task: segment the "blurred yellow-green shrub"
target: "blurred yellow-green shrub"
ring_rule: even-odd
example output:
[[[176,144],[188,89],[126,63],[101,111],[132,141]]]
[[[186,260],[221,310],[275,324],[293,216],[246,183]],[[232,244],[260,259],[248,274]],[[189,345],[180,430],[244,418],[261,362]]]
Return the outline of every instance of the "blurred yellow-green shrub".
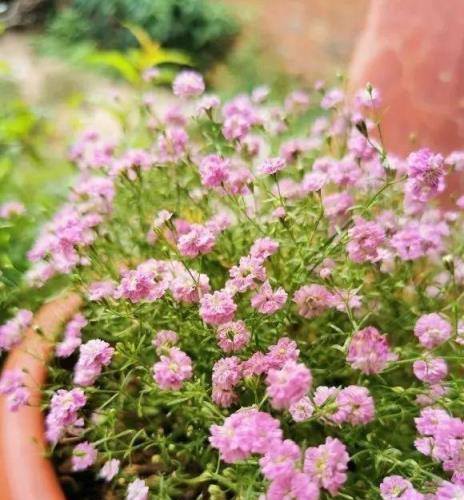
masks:
[[[238,23],[231,13],[217,0],[94,0],[71,0],[66,7],[59,10],[51,19],[48,26],[48,35],[66,45],[71,46],[84,42],[93,42],[99,50],[125,50],[136,47],[138,43],[136,37],[124,27],[127,23],[141,27],[153,39],[159,42],[162,47],[179,50],[189,54],[195,65],[201,69],[205,69],[225,57],[239,30]]]

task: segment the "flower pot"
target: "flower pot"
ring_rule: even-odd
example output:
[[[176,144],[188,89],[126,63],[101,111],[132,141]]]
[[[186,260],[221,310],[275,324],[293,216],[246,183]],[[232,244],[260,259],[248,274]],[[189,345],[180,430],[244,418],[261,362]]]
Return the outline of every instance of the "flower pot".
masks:
[[[40,407],[40,387],[45,381],[47,370],[46,364],[53,351],[55,336],[59,333],[61,326],[80,308],[81,300],[77,294],[69,294],[53,300],[42,307],[35,316],[32,328],[28,329],[21,343],[11,351],[4,366],[5,370],[18,368],[26,371],[24,378],[25,384],[31,392],[30,406],[24,406],[16,412],[9,411],[5,397],[0,396],[0,499],[5,500],[61,500],[65,498],[52,465],[45,456],[46,444],[44,433],[44,422]],[[37,326],[41,330],[40,335],[36,330]]]
[[[462,49],[464,45],[464,3],[460,0],[448,0],[444,3],[433,0],[372,0],[364,29],[357,46],[350,69],[350,79],[353,90],[362,87],[369,81],[380,90],[383,101],[382,132],[388,150],[405,156],[412,150],[425,146],[444,154],[461,148],[464,141],[464,59]]]

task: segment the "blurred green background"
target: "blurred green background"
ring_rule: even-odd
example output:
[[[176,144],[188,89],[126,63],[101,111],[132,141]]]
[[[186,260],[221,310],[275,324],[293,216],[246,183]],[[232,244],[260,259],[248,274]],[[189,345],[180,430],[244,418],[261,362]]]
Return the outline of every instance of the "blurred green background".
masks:
[[[183,66],[193,66],[204,74],[210,89],[225,98],[264,83],[272,86],[274,95],[279,97],[295,86],[308,85],[318,78],[332,78],[346,67],[357,34],[363,22],[368,0],[289,0],[273,3],[264,0],[0,0],[0,204],[13,200],[23,202],[27,212],[20,216],[0,220],[0,323],[12,314],[17,307],[34,307],[54,289],[30,293],[22,278],[28,267],[26,253],[39,229],[62,201],[75,173],[67,158],[67,150],[79,129],[96,128],[109,138],[118,136],[114,118],[119,103],[126,103],[151,87],[142,78],[142,71],[155,65],[161,69],[161,77],[157,80],[160,106],[169,105],[170,98],[167,86],[177,70]]]

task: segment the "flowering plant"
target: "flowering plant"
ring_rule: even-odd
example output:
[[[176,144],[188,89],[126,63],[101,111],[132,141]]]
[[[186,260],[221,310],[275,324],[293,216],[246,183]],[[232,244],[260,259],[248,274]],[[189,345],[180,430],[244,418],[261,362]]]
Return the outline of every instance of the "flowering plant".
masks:
[[[66,325],[48,374],[46,436],[65,473],[93,469],[104,493],[111,491],[118,498],[260,498],[264,499],[371,498],[435,499],[461,498],[464,493],[464,430],[461,369],[464,327],[460,320],[464,286],[461,199],[449,210],[433,201],[445,190],[448,172],[463,169],[464,154],[454,153],[447,158],[423,148],[403,160],[387,153],[381,141],[379,94],[370,86],[349,100],[340,89],[327,89],[320,83],[313,92],[294,91],[281,106],[271,101],[264,86],[223,103],[215,95],[205,95],[201,76],[191,71],[178,74],[172,89],[184,106],[162,113],[145,97],[135,120],[118,145],[109,144],[95,132],[86,132],[70,150],[80,174],[65,205],[44,229],[28,255],[33,264],[28,280],[37,287],[59,274],[67,274],[86,300],[84,309]],[[4,373],[0,390],[10,396],[13,410],[28,402],[21,373]],[[23,323],[16,318],[0,329],[0,346],[7,351],[20,339]]]

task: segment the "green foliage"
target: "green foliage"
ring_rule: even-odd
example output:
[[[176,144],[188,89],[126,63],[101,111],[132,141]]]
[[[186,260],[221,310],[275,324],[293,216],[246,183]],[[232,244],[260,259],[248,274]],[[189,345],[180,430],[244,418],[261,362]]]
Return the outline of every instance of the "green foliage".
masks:
[[[163,47],[181,50],[191,55],[196,65],[203,69],[225,56],[238,30],[238,24],[231,15],[220,3],[203,0],[119,0],[73,0],[68,7],[59,12],[50,22],[48,30],[50,35],[68,45],[78,44],[80,42],[94,42],[99,49],[108,50],[124,50],[137,47],[136,37],[123,26],[127,23],[138,26],[146,31],[150,37],[159,42]]]
[[[22,279],[28,268],[26,256],[39,227],[52,213],[61,199],[61,193],[66,187],[65,179],[69,177],[70,169],[64,162],[51,159],[49,149],[52,136],[50,125],[44,117],[21,99],[14,81],[9,75],[7,65],[1,65],[3,75],[0,79],[0,204],[10,201],[18,201],[24,204],[26,209],[25,214],[5,219],[0,218],[0,322],[6,318],[13,307],[35,307],[52,288],[48,288],[31,295]]]

